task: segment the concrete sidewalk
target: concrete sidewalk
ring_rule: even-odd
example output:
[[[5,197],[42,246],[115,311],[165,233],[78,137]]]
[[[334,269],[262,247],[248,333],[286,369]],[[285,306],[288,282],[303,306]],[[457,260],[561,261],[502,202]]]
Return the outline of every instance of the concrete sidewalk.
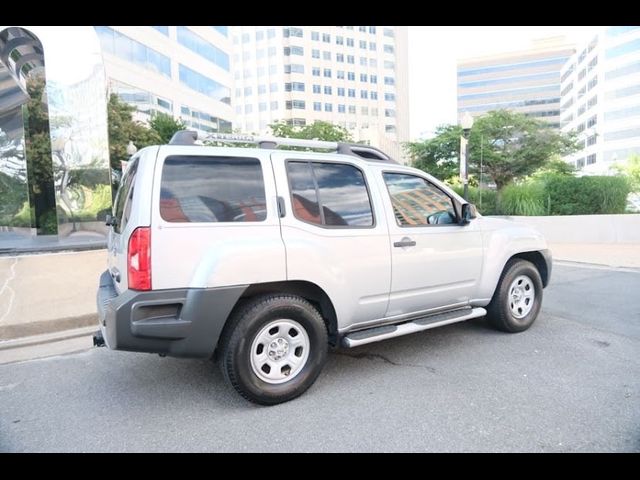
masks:
[[[0,348],[13,348],[10,340],[83,328],[98,326],[95,301],[99,275],[106,269],[107,251],[103,250],[71,252],[11,257],[0,257]],[[555,261],[565,261],[614,267],[622,267],[640,270],[640,245],[630,244],[594,244],[556,243],[550,245]]]

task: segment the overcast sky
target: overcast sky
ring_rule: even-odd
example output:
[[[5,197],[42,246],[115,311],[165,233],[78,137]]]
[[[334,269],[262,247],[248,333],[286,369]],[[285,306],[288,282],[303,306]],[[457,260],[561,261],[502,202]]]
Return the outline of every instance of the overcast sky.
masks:
[[[561,26],[423,26],[409,28],[409,81],[410,121],[411,138],[429,137],[436,126],[445,123],[455,123],[457,106],[456,59],[528,48],[534,39],[558,35],[565,35],[569,41],[577,43],[578,48],[595,34],[599,27]]]

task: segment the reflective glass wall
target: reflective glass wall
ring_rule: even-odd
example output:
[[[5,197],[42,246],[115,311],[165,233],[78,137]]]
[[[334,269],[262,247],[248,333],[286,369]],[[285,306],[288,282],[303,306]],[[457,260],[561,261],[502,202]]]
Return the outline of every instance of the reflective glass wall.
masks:
[[[111,207],[111,187],[109,166],[105,77],[98,39],[92,27],[0,27],[0,251],[46,249],[50,247],[104,243],[106,231],[103,220]]]

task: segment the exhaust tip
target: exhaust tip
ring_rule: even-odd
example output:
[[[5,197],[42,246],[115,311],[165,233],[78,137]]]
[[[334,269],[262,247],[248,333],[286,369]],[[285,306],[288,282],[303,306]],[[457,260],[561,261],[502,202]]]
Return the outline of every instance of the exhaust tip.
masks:
[[[101,331],[97,331],[93,336],[93,345],[96,347],[104,347],[105,343],[104,338]]]

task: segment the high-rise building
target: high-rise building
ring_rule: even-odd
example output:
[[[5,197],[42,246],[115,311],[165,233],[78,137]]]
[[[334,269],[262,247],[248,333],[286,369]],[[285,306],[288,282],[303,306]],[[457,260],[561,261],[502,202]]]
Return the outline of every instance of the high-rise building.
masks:
[[[231,104],[231,86],[232,82],[229,32],[227,26],[95,26],[101,42],[110,91],[117,94],[124,100],[138,107],[138,119],[148,120],[150,114],[155,111],[167,113],[180,118],[191,128],[205,132],[231,132],[234,116]]]
[[[459,60],[457,71],[458,93],[458,120],[467,111],[474,116],[479,116],[491,110],[507,109],[547,121],[552,125],[559,128],[560,124],[560,70],[575,51],[572,45],[568,44],[564,36],[547,38],[534,41],[531,48],[524,50]]]
[[[299,127],[321,119],[345,127],[356,141],[365,141],[382,149],[398,160],[402,160],[401,142],[409,140],[407,27],[373,26],[254,26],[250,27],[230,27],[233,45],[233,64],[234,79],[233,102],[238,128],[244,133],[267,133],[269,124],[280,120]]]
[[[562,129],[566,131],[578,131],[581,150],[564,158],[586,174],[606,174],[614,163],[623,163],[632,154],[640,154],[640,26],[611,26],[594,33],[593,39],[579,49],[562,69],[561,112]]]

